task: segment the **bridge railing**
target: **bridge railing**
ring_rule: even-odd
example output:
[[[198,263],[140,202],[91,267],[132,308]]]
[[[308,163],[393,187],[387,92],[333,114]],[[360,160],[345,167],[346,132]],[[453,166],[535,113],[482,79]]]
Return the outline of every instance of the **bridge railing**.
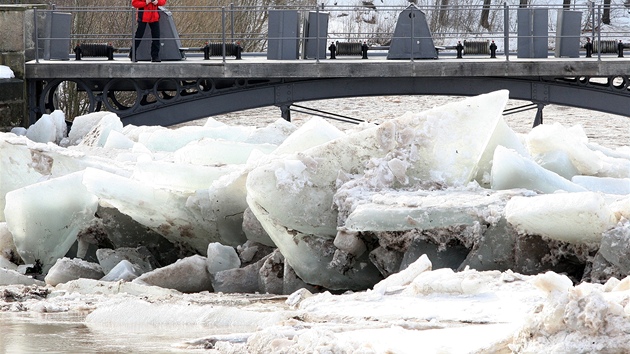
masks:
[[[318,45],[315,59],[320,60],[320,43],[345,42],[365,42],[373,50],[377,49],[386,50],[393,40],[418,42],[424,39],[431,39],[436,47],[445,53],[453,53],[458,41],[496,43],[498,52],[503,54],[506,59],[518,52],[520,41],[536,42],[548,51],[556,49],[558,42],[564,39],[579,37],[579,46],[583,47],[587,37],[596,44],[595,53],[613,51],[620,40],[624,47],[630,38],[630,33],[616,31],[602,23],[602,18],[609,18],[612,22],[628,18],[628,9],[621,5],[611,5],[608,9],[598,5],[572,5],[569,9],[558,6],[529,6],[527,10],[547,10],[542,24],[525,32],[518,26],[519,11],[524,10],[517,5],[451,5],[444,7],[420,3],[411,11],[413,16],[424,15],[429,31],[429,36],[417,35],[415,29],[407,30],[403,36],[395,36],[395,30],[399,16],[408,6],[383,6],[365,0],[362,6],[336,6],[323,3],[316,6],[283,7],[219,6],[196,7],[192,6],[168,7],[177,29],[178,38],[162,36],[162,40],[179,40],[183,48],[201,48],[207,43],[240,43],[245,52],[266,52],[271,40],[294,40],[300,43],[299,48],[303,53],[305,41],[314,40]],[[135,10],[129,7],[60,7],[44,11],[36,9],[35,18],[51,18],[53,14],[61,13],[71,16],[69,36],[53,36],[49,28],[36,30],[36,44],[39,49],[60,44],[70,57],[74,46],[79,43],[108,43],[120,53],[127,53],[131,47],[136,25]],[[295,10],[301,20],[295,36],[284,35],[280,37],[268,34],[269,10]],[[579,33],[566,35],[558,27],[558,14],[564,11],[580,13]],[[327,15],[327,21],[319,20],[314,25],[328,29],[323,33],[318,30],[312,38],[305,34],[304,20],[312,13]],[[38,49],[36,60],[43,59],[42,52]]]

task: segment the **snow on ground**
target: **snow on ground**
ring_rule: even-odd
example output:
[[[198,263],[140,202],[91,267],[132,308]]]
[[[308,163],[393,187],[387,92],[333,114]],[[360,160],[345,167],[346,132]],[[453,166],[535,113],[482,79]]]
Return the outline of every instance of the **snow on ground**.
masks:
[[[6,79],[13,78],[15,77],[13,72],[9,67],[2,65],[0,65],[0,79]]]

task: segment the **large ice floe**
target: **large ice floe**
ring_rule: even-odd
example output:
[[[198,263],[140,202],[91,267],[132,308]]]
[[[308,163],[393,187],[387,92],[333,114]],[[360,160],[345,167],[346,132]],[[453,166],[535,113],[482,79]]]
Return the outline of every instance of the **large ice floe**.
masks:
[[[541,296],[521,310],[519,317],[536,310],[526,322],[501,328],[490,348],[534,352],[546,345],[541,333],[562,337],[562,319],[591,329],[574,334],[584,339],[614,332],[610,324],[628,320],[627,295],[620,282],[630,271],[630,182],[630,154],[590,143],[581,128],[553,124],[536,126],[526,135],[515,134],[501,117],[509,92],[502,90],[457,101],[422,112],[412,112],[380,124],[365,124],[343,132],[318,117],[298,127],[281,119],[264,128],[229,126],[210,119],[204,126],[177,128],[125,126],[115,114],[98,112],[75,118],[68,135],[62,111],[45,116],[30,128],[0,135],[0,284],[71,285],[72,291],[87,292],[113,287],[116,292],[141,292],[160,287],[177,293],[222,292],[293,294],[288,300],[307,310],[310,299],[294,300],[315,292],[364,291],[350,301],[378,299],[395,295],[418,297],[437,293],[467,296],[497,292],[502,282],[524,281],[549,293],[547,301]],[[370,335],[361,331],[342,338],[328,331],[321,338],[339,343],[341,352]],[[247,339],[248,345],[262,348],[260,352],[272,352],[278,348],[264,347],[282,331],[260,333]],[[293,331],[286,345],[301,348],[300,340],[313,341]],[[92,313],[90,321],[99,322],[107,312]],[[620,344],[628,336],[621,329],[615,333]],[[409,336],[404,326],[392,336]],[[329,300],[318,296],[317,307]],[[290,318],[279,314],[278,322]],[[117,306],[112,311],[128,311]]]

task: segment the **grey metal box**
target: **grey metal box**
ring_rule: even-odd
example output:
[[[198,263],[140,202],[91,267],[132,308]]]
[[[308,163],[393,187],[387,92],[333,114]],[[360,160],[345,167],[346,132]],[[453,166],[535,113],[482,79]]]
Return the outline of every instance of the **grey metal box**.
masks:
[[[160,17],[159,21],[160,31],[160,42],[161,46],[160,51],[160,59],[167,61],[181,60],[184,56],[181,50],[182,47],[180,38],[173,19],[172,13],[164,7],[159,7]],[[151,44],[152,40],[150,27],[147,25],[139,47],[136,54],[136,59],[140,61],[147,61],[151,60]]]
[[[548,9],[530,9],[525,8],[517,10],[517,58],[544,58],[548,57]]]
[[[52,12],[47,16],[44,46],[44,59],[49,60],[54,59],[65,60],[69,60],[71,44],[70,38],[72,17],[70,13]]]
[[[305,40],[304,43],[304,58],[311,58],[324,59],[326,58],[327,38],[328,29],[329,13],[323,12],[309,11],[308,18],[304,25]]]
[[[437,59],[438,56],[426,18],[425,13],[412,4],[399,14],[394,33],[388,53],[387,59],[422,59]]]
[[[581,23],[582,11],[575,11],[565,10],[563,11],[558,11],[557,20],[556,38],[555,57],[560,57],[579,58],[580,41]]]
[[[299,15],[297,10],[269,10],[268,19],[268,42],[267,59],[286,60],[290,60],[299,59]]]

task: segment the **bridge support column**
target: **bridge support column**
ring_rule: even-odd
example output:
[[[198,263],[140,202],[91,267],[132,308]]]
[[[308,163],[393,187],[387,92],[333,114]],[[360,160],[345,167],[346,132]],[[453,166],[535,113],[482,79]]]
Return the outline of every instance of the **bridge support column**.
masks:
[[[280,106],[281,112],[281,117],[286,120],[286,121],[291,122],[291,117],[290,104],[286,104],[288,105],[282,105]]]
[[[25,63],[36,58],[35,28],[43,29],[44,18],[39,14],[35,25],[35,10],[47,10],[47,5],[0,5],[0,32],[4,34],[0,39],[0,65],[8,66],[13,71],[15,78],[7,79],[0,79],[0,130],[5,131],[17,126],[29,126],[28,113],[27,83],[25,77]]]
[[[543,109],[545,105],[541,103],[538,103],[537,106],[537,110],[533,125],[533,127],[535,127],[541,124],[543,124]]]

